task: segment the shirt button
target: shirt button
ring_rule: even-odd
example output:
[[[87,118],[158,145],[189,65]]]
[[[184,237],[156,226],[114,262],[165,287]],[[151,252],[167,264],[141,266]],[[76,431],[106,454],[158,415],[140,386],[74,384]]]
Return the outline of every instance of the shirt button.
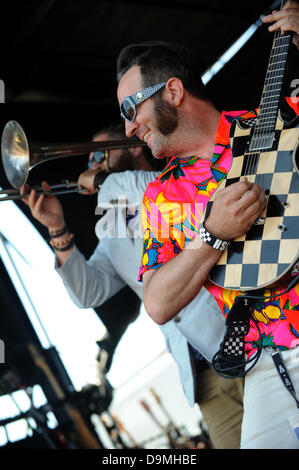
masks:
[[[181,318],[178,314],[174,319],[175,322],[178,323],[181,321]]]

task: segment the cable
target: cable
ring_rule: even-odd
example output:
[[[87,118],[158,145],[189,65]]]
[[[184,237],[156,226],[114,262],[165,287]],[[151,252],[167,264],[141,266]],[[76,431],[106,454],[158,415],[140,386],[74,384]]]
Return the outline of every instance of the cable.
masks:
[[[253,300],[258,300],[273,299],[285,294],[286,293],[299,282],[299,274],[297,274],[285,290],[277,294],[268,296],[253,296],[246,294],[238,296],[244,298],[245,298]]]
[[[222,367],[219,370],[219,358],[222,352],[222,343],[219,350],[213,357],[212,360],[212,366],[215,372],[221,377],[229,379],[243,377],[253,368],[259,359],[262,352],[262,345],[261,341],[256,342],[257,347],[257,351],[249,360],[245,360],[241,361],[237,364],[232,365],[227,367]],[[258,325],[252,317],[252,320],[255,324],[257,328],[259,335],[259,341],[261,338],[261,333],[260,329]],[[229,363],[229,358],[224,358],[222,355],[221,362],[225,362]],[[241,371],[235,374],[229,374],[229,372],[237,371],[241,368]],[[254,361],[254,362],[250,367],[246,369],[246,366]]]
[[[250,319],[252,320],[255,325],[260,339],[256,343],[257,351],[251,358],[240,361],[232,356],[231,358],[224,354],[224,347],[227,340],[225,335],[219,349],[213,357],[211,363],[214,370],[218,375],[224,378],[233,378],[244,377],[255,365],[259,359],[263,349],[262,342],[262,335],[258,324],[252,316],[249,319],[244,321],[249,326]],[[240,299],[258,300],[273,299],[286,293],[292,289],[297,283],[299,279],[299,274],[297,274],[284,291],[274,295],[266,296],[255,296],[246,294],[240,295],[237,297],[240,302]],[[238,362],[233,364],[235,358]],[[251,366],[246,368],[246,367],[253,362]]]

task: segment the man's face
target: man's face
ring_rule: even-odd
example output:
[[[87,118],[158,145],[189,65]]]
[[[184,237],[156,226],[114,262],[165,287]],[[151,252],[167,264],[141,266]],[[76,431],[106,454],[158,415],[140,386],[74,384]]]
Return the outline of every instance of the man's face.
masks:
[[[133,161],[133,157],[127,149],[116,149],[112,150],[109,150],[109,171],[117,172],[127,170],[133,170],[134,168]],[[99,142],[117,140],[116,138],[112,138],[108,133],[104,133],[95,137],[92,141]],[[94,169],[98,169],[102,171],[106,171],[107,165],[105,160],[100,163],[93,162],[91,168]],[[94,153],[90,153],[89,159],[91,159]]]
[[[173,135],[177,127],[177,109],[166,100],[162,99],[161,96],[153,96],[137,106],[137,114],[135,120],[132,122],[125,120],[126,135],[129,137],[135,135],[141,140],[146,142],[155,158],[165,158],[173,155],[172,151],[174,140]],[[123,101],[124,98],[144,88],[139,66],[134,65],[124,74],[119,83],[117,92],[119,104]]]

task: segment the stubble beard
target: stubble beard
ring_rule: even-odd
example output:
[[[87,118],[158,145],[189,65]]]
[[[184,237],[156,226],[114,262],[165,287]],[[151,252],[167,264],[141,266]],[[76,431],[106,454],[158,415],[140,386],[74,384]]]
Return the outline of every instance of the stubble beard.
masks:
[[[178,118],[177,111],[176,107],[171,105],[160,97],[156,97],[158,98],[154,102],[154,108],[155,124],[159,134],[156,134],[156,138],[153,147],[151,150],[154,157],[158,159],[168,158],[168,157],[172,156],[172,145],[173,135],[177,128],[178,124]]]
[[[134,160],[132,156],[128,150],[124,148],[119,158],[110,168],[110,172],[120,172],[128,170],[133,170],[135,169],[134,164]]]

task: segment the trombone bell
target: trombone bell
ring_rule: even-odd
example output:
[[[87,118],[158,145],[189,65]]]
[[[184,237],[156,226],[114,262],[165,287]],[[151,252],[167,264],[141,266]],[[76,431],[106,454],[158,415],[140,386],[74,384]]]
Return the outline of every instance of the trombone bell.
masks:
[[[30,163],[29,164],[30,154],[27,139],[22,127],[17,121],[12,120],[5,125],[2,136],[1,149],[3,166],[8,180],[13,187],[20,188],[26,181],[28,176]]]
[[[145,146],[147,144],[137,139],[132,140],[128,139],[107,141],[59,144],[43,144],[28,142],[24,130],[18,122],[12,120],[5,125],[2,136],[1,148],[3,165],[8,180],[14,188],[19,188],[25,183],[32,168],[41,163],[55,159],[81,155],[92,152],[102,150],[109,150]]]

